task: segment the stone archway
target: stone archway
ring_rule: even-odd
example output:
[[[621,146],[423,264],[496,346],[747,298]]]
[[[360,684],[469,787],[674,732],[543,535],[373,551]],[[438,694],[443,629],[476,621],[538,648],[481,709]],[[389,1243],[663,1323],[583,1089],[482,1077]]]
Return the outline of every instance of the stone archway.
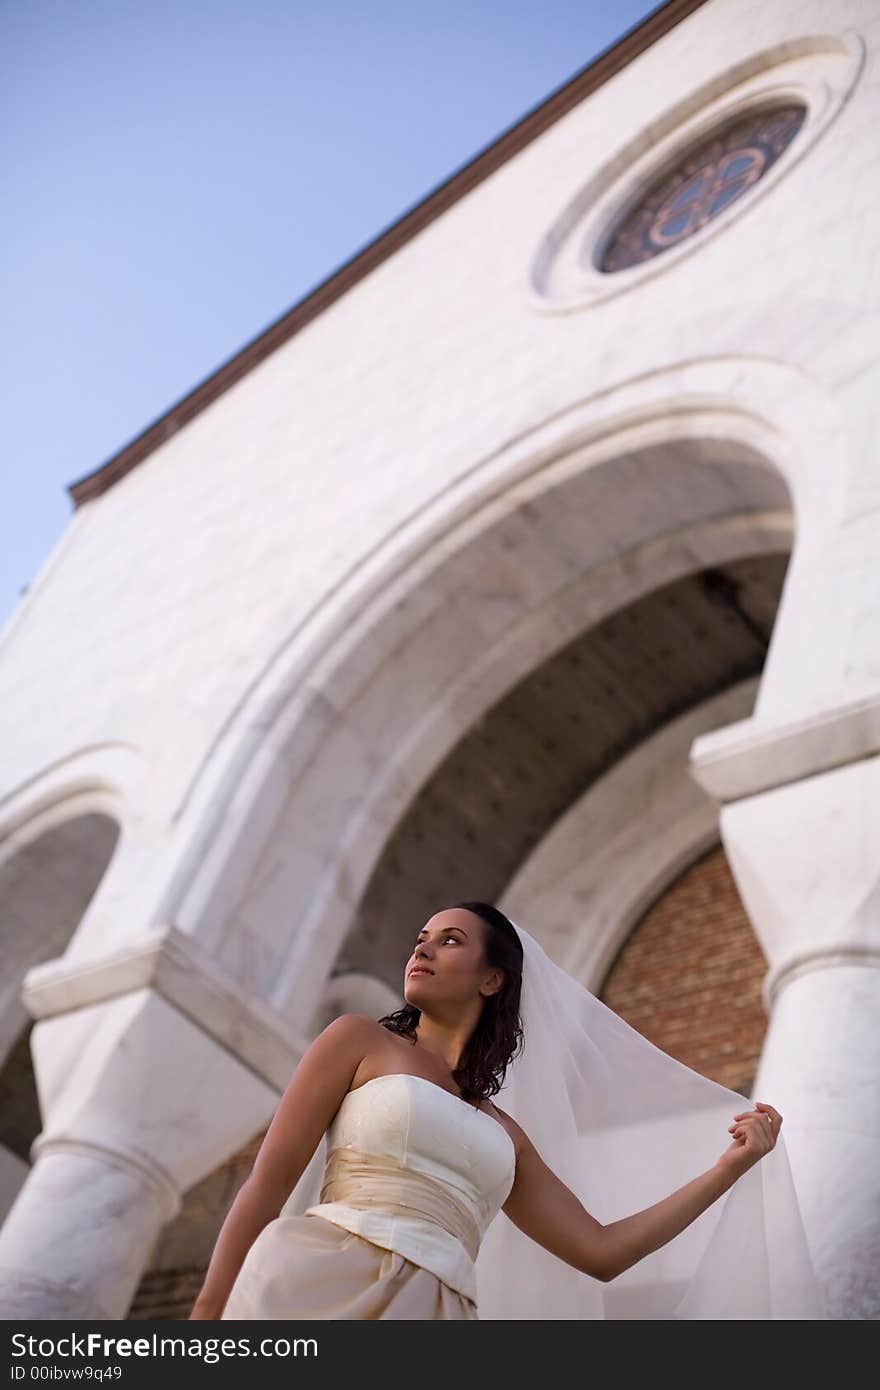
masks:
[[[30,1149],[41,1128],[41,1115],[30,1045],[33,1022],[21,999],[22,982],[31,968],[63,954],[103,878],[119,838],[120,828],[111,806],[99,805],[87,798],[73,796],[23,823],[0,844],[0,901],[3,905],[0,944],[4,972],[0,989],[0,1224],[8,1211],[30,1168]]]
[[[262,784],[239,792],[239,809],[252,795],[251,825],[265,824],[264,795],[275,805],[269,837],[244,834],[232,847],[214,887],[191,898],[201,920],[192,924],[227,972],[287,1016],[300,1016],[324,984],[394,830],[411,811],[422,788],[468,738],[472,753],[490,719],[514,718],[516,703],[532,699],[550,671],[563,672],[567,661],[613,660],[613,650],[646,651],[650,635],[659,636],[648,662],[660,668],[665,650],[679,650],[680,676],[622,669],[595,689],[595,719],[607,725],[586,763],[560,782],[530,840],[517,832],[495,869],[487,843],[480,850],[485,893],[498,895],[528,849],[579,787],[671,715],[761,670],[786,570],[792,535],[789,491],[780,474],[750,444],[687,437],[604,458],[590,468],[583,457],[567,459],[514,490],[485,517],[476,518],[418,566],[407,594],[392,589],[359,630],[348,633],[333,670],[317,664],[302,695],[311,695],[299,739],[275,729],[261,760]],[[692,630],[704,632],[705,669],[686,647]],[[642,697],[624,689],[630,679],[642,680]],[[362,968],[359,959],[345,959],[346,968]]]

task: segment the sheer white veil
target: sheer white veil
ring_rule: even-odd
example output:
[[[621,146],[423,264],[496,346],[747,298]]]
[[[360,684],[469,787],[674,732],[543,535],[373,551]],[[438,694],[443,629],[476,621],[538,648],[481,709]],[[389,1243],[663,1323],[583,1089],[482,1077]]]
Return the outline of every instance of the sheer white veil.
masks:
[[[551,960],[539,942],[513,921],[524,951],[521,1005],[523,1048],[509,1065],[497,1103],[521,1125],[546,1163],[598,1220],[606,1224],[652,1205],[711,1167],[732,1141],[728,1129],[736,1113],[754,1109],[753,1101],[699,1074],[656,1047]],[[774,1147],[684,1231],[607,1284],[583,1274],[537,1245],[500,1212],[487,1229],[476,1262],[479,1316],[492,1319],[820,1319],[828,1317],[813,1268],[782,1131]]]
[[[532,935],[510,919],[524,952],[521,1002],[522,1048],[509,1065],[497,1102],[520,1124],[544,1160],[594,1217],[606,1224],[652,1205],[711,1167],[732,1141],[728,1129],[736,1113],[754,1109],[753,1101],[692,1070],[656,1047],[554,962]],[[502,1211],[489,1224],[475,1262],[479,1319],[823,1319],[828,1317],[811,1259],[782,1131],[773,1148],[680,1234],[607,1284],[589,1277],[550,1253],[518,1229]],[[318,1201],[326,1154],[326,1134],[282,1211],[296,1213]]]

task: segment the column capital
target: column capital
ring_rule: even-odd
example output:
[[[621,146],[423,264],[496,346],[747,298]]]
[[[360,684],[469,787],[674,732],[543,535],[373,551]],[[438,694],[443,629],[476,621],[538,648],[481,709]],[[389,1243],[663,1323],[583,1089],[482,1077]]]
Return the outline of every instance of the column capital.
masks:
[[[247,993],[221,969],[200,943],[171,923],[164,923],[93,958],[66,955],[37,965],[26,974],[21,991],[22,1001],[34,1019],[40,1020],[117,998],[148,987],[227,1049],[234,1037],[236,1054],[255,1074],[282,1093],[294,1068],[311,1038],[288,1025],[266,1002]]]
[[[36,1021],[30,1037],[43,1129],[32,1150],[42,1156],[65,1145],[68,1152],[89,1153],[126,1166],[162,1192],[168,1185],[184,1193],[267,1126],[278,1103],[279,1090],[262,1079],[232,1051],[232,1038],[223,1045],[153,989],[145,987]]]
[[[880,821],[876,809],[880,802],[880,757],[873,755],[847,761],[796,780],[786,781],[720,807],[719,826],[732,875],[771,970],[763,993],[768,1006],[794,975],[840,963],[873,966],[880,951]]]
[[[182,1203],[180,1190],[169,1173],[157,1162],[145,1154],[137,1155],[93,1140],[68,1138],[62,1135],[51,1135],[41,1134],[34,1140],[30,1150],[32,1159],[36,1161],[47,1154],[60,1153],[98,1159],[133,1176],[142,1182],[148,1183],[155,1191],[158,1197],[163,1225],[174,1218],[181,1209]]]
[[[719,803],[736,801],[880,753],[880,693],[873,692],[839,705],[787,723],[762,721],[757,715],[698,736],[691,746],[688,764],[693,779]]]
[[[762,995],[767,1013],[771,1015],[776,1000],[784,988],[798,978],[813,971],[842,966],[860,966],[880,969],[880,946],[874,946],[863,941],[849,944],[837,940],[832,948],[821,947],[811,950],[807,949],[796,952],[769,970],[763,982]]]

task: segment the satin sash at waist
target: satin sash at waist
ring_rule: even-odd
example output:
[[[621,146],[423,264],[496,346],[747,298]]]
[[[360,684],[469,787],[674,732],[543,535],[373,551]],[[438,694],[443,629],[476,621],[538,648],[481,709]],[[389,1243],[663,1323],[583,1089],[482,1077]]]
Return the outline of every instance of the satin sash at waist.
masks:
[[[387,1156],[380,1156],[345,1147],[337,1147],[328,1156],[320,1198],[320,1203],[339,1203],[362,1210],[378,1209],[386,1213],[433,1222],[462,1243],[472,1261],[476,1259],[481,1239],[480,1227],[468,1207],[452,1193],[447,1185],[423,1173],[397,1163]]]

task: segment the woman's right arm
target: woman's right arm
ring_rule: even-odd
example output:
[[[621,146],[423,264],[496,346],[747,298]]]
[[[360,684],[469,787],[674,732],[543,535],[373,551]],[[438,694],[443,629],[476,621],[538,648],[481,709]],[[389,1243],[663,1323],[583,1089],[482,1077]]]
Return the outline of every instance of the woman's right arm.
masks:
[[[280,1214],[281,1209],[306,1168],[348,1089],[357,1069],[375,1036],[376,1021],[359,1014],[344,1014],[333,1020],[307,1048],[280,1102],[255,1159],[251,1172],[238,1192],[221,1229],[202,1285],[188,1320],[218,1320],[247,1253],[263,1228]]]

